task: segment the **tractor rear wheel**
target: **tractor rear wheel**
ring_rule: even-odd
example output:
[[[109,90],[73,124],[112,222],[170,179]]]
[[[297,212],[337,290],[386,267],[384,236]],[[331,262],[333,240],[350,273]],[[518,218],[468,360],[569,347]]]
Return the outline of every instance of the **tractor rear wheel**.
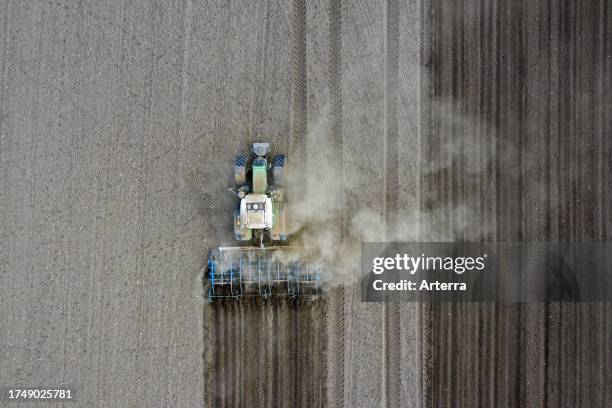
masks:
[[[273,160],[273,181],[275,186],[282,187],[285,185],[285,168],[286,158],[284,154],[277,154]]]

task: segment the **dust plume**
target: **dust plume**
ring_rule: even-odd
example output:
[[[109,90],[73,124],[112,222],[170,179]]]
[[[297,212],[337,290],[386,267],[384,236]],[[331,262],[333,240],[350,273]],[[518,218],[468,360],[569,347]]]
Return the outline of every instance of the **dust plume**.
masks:
[[[383,165],[378,168],[364,168],[359,171],[347,170],[347,160],[359,160],[359,155],[364,155],[363,145],[348,141],[339,146],[327,137],[327,124],[322,120],[309,127],[307,138],[309,144],[307,161],[288,156],[288,206],[287,210],[288,234],[292,245],[299,248],[299,258],[305,262],[322,264],[324,271],[323,282],[331,286],[357,283],[360,275],[361,242],[403,241],[408,242],[437,241],[451,241],[462,238],[464,233],[477,219],[478,215],[462,201],[451,207],[411,208],[405,205],[389,214],[390,210],[381,209],[385,204],[380,200],[373,202],[366,200],[348,200],[347,197],[359,197],[368,186],[379,187],[376,180],[384,179],[380,172],[385,170]],[[455,155],[462,151],[457,146],[447,145],[450,154]],[[440,168],[426,168],[419,162],[419,172],[439,171]],[[487,166],[470,168],[470,172],[482,172]],[[473,126],[468,119],[464,119],[464,126]],[[422,177],[420,173],[401,177]],[[449,124],[447,129],[455,129],[454,125]],[[454,116],[448,120],[458,120]],[[394,220],[391,226],[390,219]]]

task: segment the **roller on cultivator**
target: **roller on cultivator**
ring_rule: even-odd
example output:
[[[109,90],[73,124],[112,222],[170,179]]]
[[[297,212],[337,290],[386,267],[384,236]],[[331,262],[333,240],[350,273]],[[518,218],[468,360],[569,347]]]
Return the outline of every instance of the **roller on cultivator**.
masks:
[[[268,159],[270,147],[268,143],[254,143],[251,150],[252,154],[251,160],[241,155],[236,158],[234,169],[236,187],[231,189],[239,199],[234,214],[234,236],[236,240],[242,242],[245,246],[223,247],[213,250],[209,253],[207,265],[208,295],[210,302],[222,298],[239,299],[245,296],[260,296],[264,298],[275,296],[283,296],[295,298],[315,299],[320,293],[320,265],[299,261],[299,248],[288,246],[286,219],[285,184],[285,154],[276,154],[269,164]]]

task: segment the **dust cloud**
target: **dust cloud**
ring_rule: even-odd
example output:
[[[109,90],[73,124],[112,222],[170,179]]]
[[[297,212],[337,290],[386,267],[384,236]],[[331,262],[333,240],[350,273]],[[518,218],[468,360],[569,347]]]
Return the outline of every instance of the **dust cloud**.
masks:
[[[290,242],[297,250],[280,256],[295,258],[307,263],[320,263],[323,267],[322,282],[330,288],[357,283],[360,276],[361,242],[420,242],[453,241],[462,236],[472,223],[476,222],[478,215],[463,202],[452,207],[416,208],[400,208],[395,215],[379,210],[382,206],[380,202],[370,203],[366,200],[360,200],[358,208],[352,208],[345,198],[347,194],[357,193],[366,186],[371,185],[384,168],[356,172],[341,168],[342,157],[358,157],[361,152],[350,149],[363,150],[363,146],[345,144],[340,147],[328,138],[326,132],[329,127],[321,121],[309,128],[307,138],[312,145],[308,152],[308,161],[304,162],[288,156],[288,171],[287,175],[288,197],[287,219]],[[447,144],[444,148],[453,156],[452,160],[461,160],[464,153],[457,145]],[[443,124],[449,132],[456,130],[460,115],[449,115]],[[467,129],[477,125],[471,119],[463,118],[460,123]],[[439,171],[443,168],[424,167],[419,163],[418,167],[422,173]],[[469,168],[470,174],[485,171],[486,166]],[[473,139],[466,142],[478,144],[479,140]],[[307,186],[305,198],[302,186]],[[447,222],[449,218],[454,220],[451,224]],[[388,219],[396,220],[390,225]],[[422,177],[419,173],[411,177]]]

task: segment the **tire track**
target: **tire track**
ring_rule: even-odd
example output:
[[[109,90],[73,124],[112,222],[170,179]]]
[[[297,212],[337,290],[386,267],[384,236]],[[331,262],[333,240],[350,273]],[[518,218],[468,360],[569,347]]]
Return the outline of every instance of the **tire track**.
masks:
[[[274,393],[275,400],[272,405],[283,407],[288,406],[289,401],[295,402],[297,396],[295,393],[295,374],[298,370],[296,357],[294,353],[295,342],[299,340],[293,336],[293,326],[295,322],[293,310],[288,308],[287,301],[283,299],[277,309],[278,313],[278,329],[277,336],[279,337],[278,370],[280,377],[278,381],[279,387],[278,392]]]
[[[261,360],[261,355],[266,355],[260,352],[261,348],[261,340],[264,334],[261,329],[265,324],[265,309],[262,307],[254,313],[251,313],[249,303],[241,302],[240,306],[243,323],[245,328],[241,335],[243,346],[241,352],[241,368],[244,372],[242,380],[242,389],[241,406],[250,406],[255,407],[261,405],[258,399],[259,394],[252,392],[244,392],[244,390],[255,390],[259,388],[258,377],[248,375],[248,367],[256,362],[257,366],[261,367],[265,367],[265,362]],[[257,359],[252,357],[257,355]]]
[[[432,194],[431,190],[424,188],[432,177],[428,171],[431,153],[426,147],[425,141],[432,139],[434,132],[434,114],[431,109],[430,103],[433,98],[434,80],[434,46],[435,21],[432,17],[433,9],[428,1],[421,1],[420,14],[420,44],[421,62],[419,114],[420,118],[420,129],[422,141],[419,164],[420,182],[420,196],[419,211],[426,211],[431,205]],[[422,301],[419,317],[421,330],[420,348],[421,360],[421,406],[426,407],[434,406],[433,371],[433,365],[434,345],[432,339],[432,334],[434,330],[433,305]],[[427,220],[422,220],[421,239],[425,238],[423,232],[428,229]]]
[[[213,390],[211,390],[211,386],[213,383],[213,372],[215,365],[215,356],[214,351],[216,348],[214,343],[216,338],[215,323],[215,314],[213,308],[204,306],[203,315],[203,331],[204,353],[203,357],[204,361],[204,378],[203,385],[204,407],[213,407],[214,403]]]
[[[218,407],[222,406],[224,398],[224,370],[223,353],[218,352],[222,349],[224,342],[224,329],[223,331],[224,318],[223,314],[224,310],[223,305],[214,305],[213,314],[213,323],[214,343],[213,358],[212,379],[213,379],[211,392],[214,403],[212,406]]]
[[[343,139],[342,126],[342,62],[341,55],[342,5],[341,0],[329,0],[328,6],[329,26],[329,43],[328,68],[330,107],[330,137],[335,157],[342,159],[336,161],[342,164],[337,171],[337,175],[342,181],[338,184],[343,185],[344,173]],[[330,335],[329,342],[330,346],[329,363],[328,401],[331,407],[344,407],[345,365],[344,357],[345,319],[345,291],[344,287],[339,287],[330,292],[329,310],[327,324]],[[341,190],[339,198],[343,204],[340,213],[340,242],[346,237],[348,232],[347,221],[344,212],[345,201],[344,190]]]
[[[399,148],[398,144],[397,99],[399,60],[399,12],[397,0],[388,0],[385,9],[385,91],[384,104],[385,138],[385,198],[386,240],[393,239],[397,232],[398,214],[400,208],[399,195],[398,154]],[[383,333],[385,346],[384,351],[384,388],[386,407],[399,407],[399,398],[401,386],[400,358],[401,354],[400,308],[398,303],[386,303],[383,308],[385,329]]]
[[[309,398],[308,393],[312,391],[311,385],[310,376],[306,376],[300,380],[300,373],[312,373],[311,369],[309,347],[310,342],[304,340],[299,334],[300,332],[309,333],[311,329],[308,315],[301,310],[299,303],[296,309],[292,315],[292,327],[293,337],[297,340],[294,352],[296,359],[296,366],[293,374],[294,378],[294,395],[296,395],[295,406],[300,407],[308,406]]]
[[[242,340],[244,337],[243,324],[244,320],[243,311],[239,303],[233,303],[231,310],[231,321],[233,343],[232,352],[232,364],[233,372],[230,379],[232,386],[232,406],[243,406],[241,403],[241,399],[243,394],[242,389],[242,374],[244,366],[241,359],[242,355]]]
[[[223,381],[224,397],[222,403],[222,407],[232,407],[233,405],[234,390],[233,385],[233,374],[235,371],[235,356],[232,349],[236,338],[232,321],[234,317],[233,308],[234,310],[234,305],[229,303],[223,306],[223,329],[224,333],[223,340],[224,340],[223,345],[224,349],[223,356]]]
[[[339,287],[332,290],[330,294],[328,319],[326,323],[330,334],[329,345],[330,343],[330,351],[329,356],[331,367],[328,367],[329,384],[328,387],[328,402],[331,407],[344,407],[344,384],[345,380],[344,365],[345,307],[345,288]]]
[[[307,157],[306,153],[307,149],[306,143],[307,111],[307,79],[306,56],[306,0],[293,0],[291,16],[292,42],[292,49],[291,64],[292,72],[291,95],[291,117],[290,121],[291,131],[287,152],[292,157],[304,159],[302,161],[295,160],[295,163],[304,163]],[[306,186],[306,183],[300,183],[301,185]]]
[[[277,388],[278,357],[278,318],[276,308],[272,305],[259,299],[255,300],[255,307],[260,308],[261,322],[263,329],[263,335],[259,337],[259,350],[253,351],[258,354],[260,363],[259,366],[265,374],[258,376],[258,386],[256,389],[259,396],[259,407],[266,407],[272,405],[272,396],[278,392]],[[262,341],[263,337],[271,341]]]
[[[318,372],[322,374],[318,376],[312,376],[313,382],[313,392],[316,397],[314,407],[321,407],[327,406],[327,390],[326,386],[328,371],[327,359],[328,345],[328,336],[327,329],[328,303],[327,299],[322,298],[319,303],[314,306],[312,310],[312,317],[314,325],[314,332],[315,339],[312,354],[319,357],[314,360],[313,372]]]
[[[245,315],[245,310],[241,302],[238,306],[240,316],[239,323],[240,324],[239,329],[240,336],[238,341],[239,345],[237,352],[240,357],[240,363],[239,367],[240,373],[238,385],[239,387],[239,391],[238,406],[255,406],[254,402],[246,400],[252,395],[242,392],[247,386],[246,381],[248,381],[244,374],[245,372],[247,351],[250,344],[256,343],[259,338],[257,331],[258,315],[248,320]],[[255,328],[249,327],[249,324],[254,324]],[[252,336],[244,334],[251,333],[251,332],[255,334]]]

